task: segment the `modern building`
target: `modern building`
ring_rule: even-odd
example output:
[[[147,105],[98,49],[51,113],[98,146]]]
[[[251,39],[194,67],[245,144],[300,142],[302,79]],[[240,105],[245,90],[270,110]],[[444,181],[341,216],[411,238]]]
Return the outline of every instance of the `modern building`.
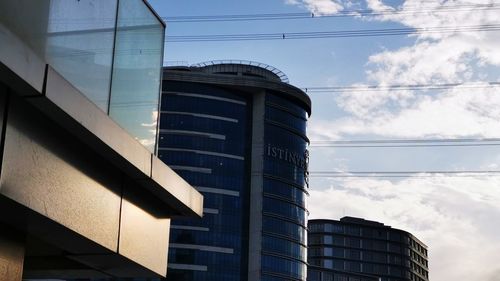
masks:
[[[309,97],[301,90],[289,84],[285,74],[269,65],[243,61],[213,61],[189,67],[168,67],[164,69],[160,119],[160,132],[158,156],[198,190],[205,198],[203,220],[174,220],[172,224],[169,256],[170,280],[215,280],[219,281],[254,280],[306,280],[306,204],[307,190],[308,140],[306,134],[306,122],[310,114],[311,104]]]
[[[339,221],[322,219],[308,220],[308,262],[312,266],[346,272],[377,276],[383,281],[425,281],[429,280],[428,267],[428,253],[427,246],[410,233],[403,230],[395,229],[378,222],[351,217],[343,217]],[[311,276],[310,280],[318,280]]]
[[[376,276],[345,271],[336,270],[330,269],[314,266],[309,265],[308,267],[307,280],[310,281],[380,281],[380,278]]]
[[[175,217],[201,217],[203,209],[203,196],[156,157],[157,115],[159,104],[164,34],[165,25],[144,0],[137,0],[36,0],[1,0],[0,8],[0,281],[16,281],[33,279],[100,278],[160,278],[166,276],[170,218]]]

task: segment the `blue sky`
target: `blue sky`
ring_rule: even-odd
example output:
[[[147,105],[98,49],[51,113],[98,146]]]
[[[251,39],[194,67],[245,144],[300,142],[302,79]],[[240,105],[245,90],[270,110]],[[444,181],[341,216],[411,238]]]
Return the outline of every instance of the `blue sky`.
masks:
[[[477,87],[488,81],[500,81],[500,31],[439,33],[424,32],[418,35],[406,36],[264,41],[168,43],[169,36],[186,35],[300,32],[391,28],[458,27],[500,23],[498,6],[487,9],[461,9],[451,12],[438,12],[461,5],[496,4],[488,0],[408,0],[400,1],[362,0],[315,0],[193,1],[149,0],[160,16],[215,15],[312,12],[318,15],[333,15],[342,10],[363,9],[394,11],[377,17],[317,17],[313,19],[206,23],[167,23],[166,61],[185,61],[190,64],[217,59],[241,59],[262,62],[278,68],[287,74],[292,84],[301,87],[328,86],[419,84],[475,83],[476,87],[459,86],[434,91],[384,91],[336,93],[311,93],[313,112],[307,131],[312,140],[434,139],[467,138],[500,138],[500,87]],[[431,280],[441,281],[461,279],[494,281],[500,279],[500,267],[496,261],[500,248],[500,226],[496,223],[500,217],[500,177],[470,176],[466,177],[430,176],[417,175],[404,178],[311,178],[310,218],[339,218],[345,214],[379,221],[412,232],[430,247]],[[311,148],[311,171],[321,171],[500,170],[500,146],[472,147],[393,148]]]

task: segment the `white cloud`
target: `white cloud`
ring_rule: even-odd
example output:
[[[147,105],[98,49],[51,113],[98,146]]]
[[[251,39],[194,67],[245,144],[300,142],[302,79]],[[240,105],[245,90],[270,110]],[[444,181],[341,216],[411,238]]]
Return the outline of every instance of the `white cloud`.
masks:
[[[365,134],[372,134],[387,137],[426,138],[482,137],[491,138],[500,136],[500,87],[490,87],[484,83],[474,83],[456,87],[434,95],[416,94],[407,96],[403,93],[399,95],[380,92],[352,94],[339,99],[338,103],[351,115],[334,121],[314,120],[310,122],[308,130],[311,135],[311,139],[340,139],[348,135]],[[390,108],[386,106],[396,95],[398,105]]]
[[[296,5],[301,6],[305,8],[316,15],[328,15],[335,14],[344,9],[344,5],[342,1],[338,0],[286,0],[285,3],[292,5]],[[346,1],[345,5],[353,5],[348,1]]]
[[[315,114],[309,123],[308,132],[311,140],[325,140],[395,138],[492,138],[500,136],[500,87],[491,87],[485,81],[499,81],[498,72],[490,69],[500,66],[500,31],[461,32],[460,26],[499,24],[498,9],[470,9],[471,5],[494,3],[494,1],[476,1],[468,0],[440,1],[406,0],[399,6],[388,6],[384,0],[366,0],[367,8],[382,12],[377,17],[363,17],[365,21],[395,23],[397,28],[403,26],[413,28],[456,27],[456,31],[447,33],[424,32],[410,36],[414,41],[408,45],[393,49],[384,49],[370,56],[367,62],[365,80],[351,86],[364,87],[368,85],[386,86],[390,85],[447,84],[464,83],[459,86],[423,91],[411,89],[393,90],[353,91],[334,96],[335,102],[344,115],[334,120],[319,119]],[[496,262],[500,248],[500,225],[495,223],[500,217],[500,177],[438,177],[423,178],[414,177],[395,182],[372,179],[355,179],[335,180],[325,189],[325,179],[313,179],[309,207],[313,218],[340,218],[343,214],[381,221],[392,226],[410,231],[427,243],[430,249],[430,279],[435,280],[476,280],[499,281],[500,266]],[[498,170],[499,163],[493,155],[484,156],[484,162],[478,161],[476,170]],[[328,170],[352,170],[357,167],[347,167],[332,160]],[[474,163],[453,163],[447,165],[474,167]],[[313,158],[338,157],[332,153],[325,155],[318,155]],[[387,159],[379,159],[380,163],[388,163]],[[462,4],[464,8],[452,10]],[[365,157],[371,157],[369,150]]]
[[[495,243],[500,235],[500,225],[495,223],[500,216],[500,177],[441,177],[419,178],[414,177],[397,182],[372,179],[348,179],[334,182],[329,189],[324,190],[310,189],[309,208],[313,218],[325,218],[338,219],[344,215],[356,216],[379,221],[397,228],[409,231],[425,242],[429,246],[430,260],[430,279],[435,280],[497,280],[494,274],[500,269],[496,259],[500,250],[500,245]]]
[[[317,132],[320,138],[330,137],[335,139],[354,134],[374,134],[386,137],[464,137],[468,136],[483,137],[499,136],[499,124],[500,87],[490,88],[476,81],[487,80],[496,81],[500,78],[488,72],[488,67],[500,67],[500,32],[486,32],[424,33],[417,35],[414,44],[394,50],[384,50],[370,56],[367,63],[366,82],[355,84],[351,86],[377,85],[382,87],[389,85],[439,84],[473,82],[474,86],[459,86],[441,90],[426,91],[404,90],[351,91],[336,97],[337,104],[346,114],[344,118],[330,122],[318,120],[311,122],[310,132]],[[385,11],[381,16],[364,18],[374,21],[389,21],[415,28],[447,26],[459,27],[466,25],[495,24],[499,21],[496,9],[470,9],[470,5],[491,3],[488,1],[430,1],[408,0],[398,7],[390,7],[380,0],[367,0],[367,6],[376,11]],[[449,10],[458,5],[469,5],[469,8]]]
[[[136,137],[136,138],[140,143],[151,151],[153,151],[156,143],[157,129],[158,119],[159,115],[158,114],[158,110],[155,110],[151,112],[150,119],[147,121],[150,123],[141,123],[141,127],[147,128],[148,130],[142,133],[146,132],[147,135],[143,135],[140,137]]]

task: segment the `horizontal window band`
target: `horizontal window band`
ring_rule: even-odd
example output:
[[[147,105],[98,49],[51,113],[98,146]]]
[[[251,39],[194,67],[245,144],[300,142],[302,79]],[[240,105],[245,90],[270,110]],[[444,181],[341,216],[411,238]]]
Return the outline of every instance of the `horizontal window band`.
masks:
[[[239,160],[244,160],[245,158],[241,156],[229,154],[215,152],[198,150],[191,149],[175,148],[159,147],[158,150],[163,151],[169,151],[188,152],[212,156],[222,157],[234,159]]]
[[[203,192],[209,193],[220,194],[238,197],[240,196],[240,193],[237,191],[229,190],[225,189],[213,188],[208,187],[194,186],[198,191]]]
[[[212,169],[208,168],[197,167],[191,166],[170,165],[167,165],[172,169],[178,171],[180,170],[185,171],[198,172],[207,174],[211,174],[212,173]]]
[[[308,211],[308,210],[305,205],[300,205],[300,204],[296,202],[291,200],[284,197],[269,193],[264,191],[262,196],[283,202],[300,208],[306,211]]]
[[[285,178],[277,176],[267,173],[263,173],[263,177],[267,179],[275,180],[289,185],[298,189],[302,190],[305,194],[309,195],[309,193],[306,188],[305,186],[302,186]]]
[[[160,129],[159,131],[160,133],[176,135],[181,135],[194,136],[211,138],[216,139],[225,140],[226,136],[225,135],[209,133],[196,131],[178,130],[174,130]]]
[[[262,275],[267,276],[282,278],[283,278],[289,281],[303,281],[303,279],[295,278],[297,277],[292,277],[289,275],[283,273],[279,273],[271,272],[263,270],[262,273]]]
[[[301,132],[298,130],[281,123],[276,121],[271,120],[266,118],[265,121],[268,124],[275,125],[273,126],[279,127],[292,133],[300,137],[305,140],[309,145],[310,141],[306,135],[304,134],[306,133]]]
[[[284,259],[295,262],[305,264],[303,265],[307,265],[307,262],[304,260],[299,259],[301,258],[290,257],[292,256],[283,255],[278,253],[265,251],[263,249],[262,254],[262,255],[275,257]]]
[[[391,263],[387,263],[387,261],[372,261],[347,257],[339,257],[328,255],[311,255],[310,250],[309,248],[308,251],[308,256],[315,259],[324,261],[327,260],[340,259],[345,261],[362,262],[362,263],[371,265],[375,266],[379,265],[383,266],[387,266],[396,267],[401,269],[405,269],[407,268],[403,265]],[[322,250],[324,248],[313,248],[316,249],[320,249]]]
[[[304,243],[300,241],[281,235],[270,232],[263,231],[263,234],[268,237],[277,238],[282,240],[286,240],[288,242],[294,243],[301,246],[305,248],[307,248],[307,245]]]
[[[297,222],[288,220],[285,220],[285,221],[293,224],[297,226],[301,227],[305,230],[307,231],[308,230],[307,226],[301,224]],[[282,220],[282,217],[278,217],[271,215],[273,214],[269,215],[265,215],[264,213],[264,217],[272,218],[275,219]]]
[[[212,119],[230,122],[234,123],[238,123],[239,122],[237,119],[220,116],[205,114],[195,113],[189,112],[169,111],[160,111],[161,114],[183,115],[185,115],[202,118]]]
[[[290,222],[296,224],[305,228],[307,227],[301,223],[300,221],[291,219],[282,215],[277,214],[264,211],[263,210],[263,215],[269,217],[270,217],[281,220],[288,222]]]
[[[272,250],[267,250],[263,249],[262,252],[264,254],[268,255],[278,256],[281,258],[286,258],[286,259],[304,263],[305,262],[307,258],[306,256],[302,257],[298,256],[293,256],[293,254],[285,254],[278,251]],[[305,251],[305,248],[304,249]]]
[[[301,241],[290,236],[273,232],[272,230],[264,230],[261,232],[265,235],[283,239],[292,242],[303,245],[307,247],[305,244],[305,235],[304,237],[304,241]]]
[[[312,248],[313,247],[322,247],[320,248],[329,247],[337,247],[342,248],[345,250],[361,250],[365,252],[375,253],[384,254],[388,254],[395,255],[403,257],[409,257],[397,252],[389,252],[386,250],[381,250],[369,249],[361,247],[345,245],[337,245],[332,242],[333,243],[326,243],[322,242],[320,243],[312,242],[308,241],[308,247]],[[377,261],[371,261],[372,263]]]
[[[188,230],[199,231],[203,231],[208,232],[209,230],[209,228],[205,227],[187,226],[181,225],[171,225],[171,229]]]
[[[218,209],[208,208],[204,208],[203,211],[204,214],[219,214],[219,210]]]
[[[276,104],[272,102],[267,101],[266,104],[266,106],[272,107],[290,114],[296,117],[305,121],[307,121],[307,119],[294,112],[286,107]]]
[[[227,102],[243,105],[246,105],[246,103],[247,102],[234,99],[227,98],[215,96],[209,94],[189,93],[180,92],[168,91],[163,91],[162,93],[170,95],[174,95],[190,97],[209,99]]]
[[[225,253],[230,254],[234,254],[234,250],[233,248],[229,248],[212,246],[202,245],[190,244],[170,243],[170,247],[172,248],[183,249],[188,249],[204,251],[211,252]]]
[[[184,264],[170,263],[169,261],[168,266],[168,268],[173,269],[181,270],[200,271],[208,271],[208,270],[207,266],[203,265]]]

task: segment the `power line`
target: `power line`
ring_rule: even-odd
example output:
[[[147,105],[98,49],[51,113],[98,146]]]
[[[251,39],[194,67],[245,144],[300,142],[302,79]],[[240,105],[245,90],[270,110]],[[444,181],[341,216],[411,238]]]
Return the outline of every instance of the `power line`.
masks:
[[[405,139],[383,140],[336,140],[338,141],[330,140],[319,140],[310,142],[310,147],[327,148],[393,148],[416,147],[460,147],[483,146],[500,146],[500,138],[482,138],[480,139]]]
[[[229,41],[249,41],[262,40],[315,39],[338,38],[368,37],[379,36],[388,36],[405,35],[429,33],[432,34],[438,34],[464,32],[500,31],[500,24],[491,24],[488,25],[454,26],[444,26],[420,28],[401,28],[379,29],[357,30],[330,31],[320,32],[303,32],[281,33],[227,34],[193,35],[167,36],[166,42],[206,42]]]
[[[415,177],[436,177],[440,176],[453,177],[466,177],[489,176],[500,176],[500,171],[496,170],[472,170],[464,171],[431,170],[427,171],[309,171],[309,177],[337,178],[364,177],[372,178],[385,177],[392,178]]]
[[[476,88],[487,88],[498,87],[500,86],[500,82],[492,81],[480,81],[476,82],[447,83],[439,84],[403,84],[381,85],[370,85],[348,86],[324,86],[302,87],[301,89],[307,93],[311,93],[350,92],[356,91],[357,92],[364,92],[400,90],[435,90],[446,89],[455,87],[459,87],[467,89]]]
[[[464,178],[471,177],[496,177],[500,176],[500,174],[483,174],[479,175],[475,174],[453,175],[447,174],[448,175],[438,174],[415,174],[411,175],[310,175],[309,178],[343,178],[410,178],[408,177],[415,178],[425,178],[448,177],[466,177]]]
[[[460,171],[440,170],[429,170],[427,171],[310,171],[309,174],[320,174],[343,175],[347,174],[354,175],[367,175],[386,174],[396,174],[394,175],[401,174],[500,174],[500,170],[464,170]]]
[[[305,19],[331,18],[346,17],[357,17],[364,16],[371,17],[387,15],[399,15],[435,13],[441,13],[458,12],[482,10],[492,10],[499,9],[498,3],[491,3],[489,4],[468,4],[449,6],[444,6],[436,8],[428,8],[416,7],[413,9],[395,10],[391,9],[387,9],[376,11],[368,9],[342,10],[335,14],[329,15],[319,15],[312,13],[275,13],[253,14],[240,14],[218,15],[200,15],[178,16],[166,16],[161,18],[171,23],[184,23],[189,22],[193,23],[198,22],[221,22],[244,21],[282,20]]]
[[[309,147],[322,148],[402,148],[409,147],[407,148],[429,147],[466,147],[489,146],[500,146],[500,143],[493,143],[489,144],[424,144],[394,145],[312,145]]]

